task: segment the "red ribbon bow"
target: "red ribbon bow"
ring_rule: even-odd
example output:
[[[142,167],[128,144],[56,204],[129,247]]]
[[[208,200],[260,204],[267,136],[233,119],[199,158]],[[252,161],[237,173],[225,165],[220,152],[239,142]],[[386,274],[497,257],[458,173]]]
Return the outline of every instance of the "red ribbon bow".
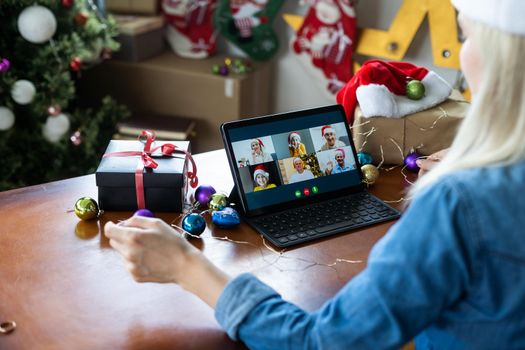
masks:
[[[191,162],[193,171],[187,171],[186,174],[190,182],[191,187],[194,188],[198,186],[197,169],[194,159],[188,151],[180,149],[175,145],[169,143],[151,148],[156,136],[155,131],[143,130],[138,138],[140,142],[144,142],[144,147],[143,151],[132,151],[112,152],[103,155],[103,158],[110,157],[118,157],[139,156],[140,158],[135,171],[135,181],[137,201],[137,205],[138,209],[145,209],[145,202],[143,178],[143,174],[144,168],[156,169],[158,167],[158,163],[151,157],[153,153],[160,149],[162,156],[169,156],[174,157],[173,153],[185,154],[190,161]]]

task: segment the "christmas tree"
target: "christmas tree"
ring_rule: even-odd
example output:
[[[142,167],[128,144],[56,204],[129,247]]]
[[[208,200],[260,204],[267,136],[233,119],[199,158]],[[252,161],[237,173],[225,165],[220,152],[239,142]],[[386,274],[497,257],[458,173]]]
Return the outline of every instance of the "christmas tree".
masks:
[[[0,190],[41,183],[94,172],[102,154],[115,130],[116,123],[128,114],[127,110],[108,97],[87,108],[80,106],[76,94],[76,84],[81,77],[82,71],[110,56],[119,47],[114,38],[117,34],[115,22],[110,16],[106,17],[93,0],[0,0]]]

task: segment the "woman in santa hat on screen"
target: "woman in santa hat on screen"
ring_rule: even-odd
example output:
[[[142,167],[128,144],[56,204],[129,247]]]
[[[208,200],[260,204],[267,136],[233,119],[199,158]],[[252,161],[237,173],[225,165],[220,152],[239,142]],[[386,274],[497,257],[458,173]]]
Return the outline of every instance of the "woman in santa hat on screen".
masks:
[[[301,141],[301,136],[296,132],[291,132],[288,136],[288,145],[291,158],[292,157],[297,157],[302,155],[306,155],[306,151],[305,146]]]
[[[173,232],[172,228],[158,219],[135,217],[118,224],[109,223],[104,227],[111,245],[128,258],[127,265],[134,277],[141,281],[176,282],[201,298],[215,309],[215,316],[231,338],[240,340],[251,349],[398,349],[415,337],[416,349],[525,349],[525,195],[525,98],[525,0],[451,0],[459,11],[459,21],[466,39],[460,53],[462,69],[473,94],[472,105],[449,151],[436,167],[420,178],[410,192],[410,205],[401,218],[375,246],[367,260],[366,267],[318,310],[305,310],[284,300],[279,293],[249,273],[232,278],[217,268],[195,247]],[[150,234],[154,227],[161,234]],[[303,281],[305,290],[311,281]]]
[[[252,161],[252,165],[273,161],[273,159],[270,154],[266,153],[265,148],[265,146],[261,139],[257,138],[252,140],[251,139],[250,145],[251,149]]]
[[[265,167],[262,165],[258,165],[255,169],[254,173],[253,174],[253,178],[255,183],[254,192],[277,187],[274,183],[270,183],[270,175],[267,171]]]

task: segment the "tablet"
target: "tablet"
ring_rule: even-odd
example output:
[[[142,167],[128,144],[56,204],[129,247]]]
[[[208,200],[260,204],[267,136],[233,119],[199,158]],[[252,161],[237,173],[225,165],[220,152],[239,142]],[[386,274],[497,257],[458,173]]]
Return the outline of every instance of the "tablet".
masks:
[[[360,168],[344,110],[339,104],[323,107],[277,114],[223,123],[221,132],[235,186],[244,215],[249,217],[275,212],[293,207],[343,196],[364,190]]]

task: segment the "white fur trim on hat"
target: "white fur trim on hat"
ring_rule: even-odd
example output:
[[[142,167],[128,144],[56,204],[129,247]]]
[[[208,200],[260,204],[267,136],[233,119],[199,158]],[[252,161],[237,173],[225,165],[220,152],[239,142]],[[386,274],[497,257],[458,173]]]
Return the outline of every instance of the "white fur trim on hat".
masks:
[[[255,182],[256,180],[257,175],[261,174],[262,175],[266,177],[267,178],[269,178],[269,173],[265,171],[262,169],[256,169],[254,172],[253,177]]]
[[[463,14],[468,18],[478,21],[506,32],[521,35],[525,35],[525,22],[522,17],[525,15],[525,0],[500,0],[496,1],[492,0],[452,0],[453,5]]]
[[[422,81],[425,87],[425,96],[419,100],[412,100],[404,96],[399,96],[390,92],[386,86],[377,84],[363,85],[357,88],[356,96],[364,117],[377,117],[375,116],[385,117],[398,118],[428,109],[446,100],[453,90],[446,81],[434,72],[429,71]]]

